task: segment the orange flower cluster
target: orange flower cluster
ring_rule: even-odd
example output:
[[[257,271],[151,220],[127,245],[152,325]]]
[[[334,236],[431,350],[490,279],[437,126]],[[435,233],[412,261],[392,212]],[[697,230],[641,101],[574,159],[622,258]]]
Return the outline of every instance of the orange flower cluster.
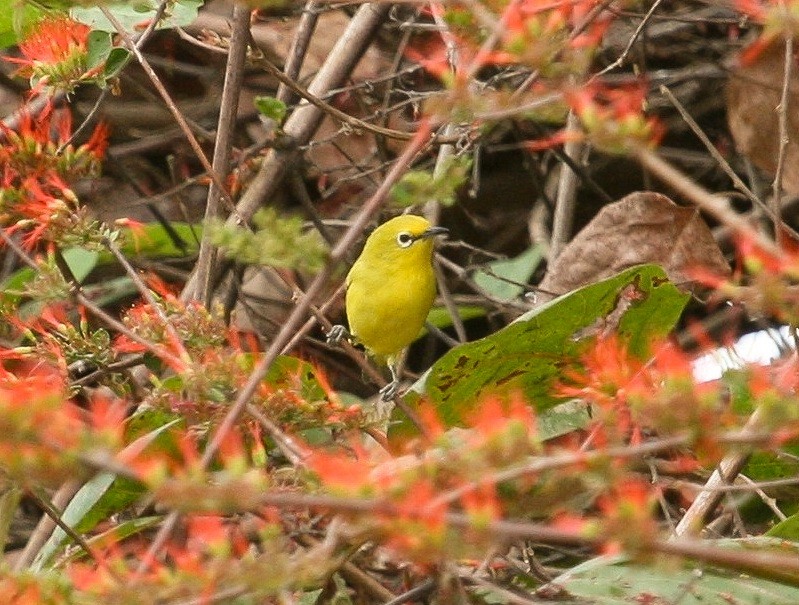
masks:
[[[18,58],[7,58],[7,61],[21,65],[18,74],[30,79],[32,90],[36,91],[44,87],[63,92],[70,93],[82,82],[92,77],[96,69],[90,69],[88,65],[88,50],[87,46],[90,29],[87,25],[75,21],[65,16],[58,16],[44,20],[38,24],[28,37],[18,44],[22,56]]]
[[[4,141],[0,147],[0,221],[10,232],[23,231],[25,247],[31,248],[43,239],[54,241],[64,234],[75,235],[76,215],[79,205],[77,197],[69,186],[70,181],[97,174],[106,148],[107,130],[103,125],[97,127],[87,142],[78,146],[71,144],[72,128],[71,115],[68,110],[57,110],[48,105],[38,116],[23,112],[17,131],[0,123],[0,136]]]

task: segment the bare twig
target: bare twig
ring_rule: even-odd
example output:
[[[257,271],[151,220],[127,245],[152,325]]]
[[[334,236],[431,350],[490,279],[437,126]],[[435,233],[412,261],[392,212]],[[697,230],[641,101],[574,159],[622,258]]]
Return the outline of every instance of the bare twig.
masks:
[[[773,184],[773,194],[771,202],[772,216],[774,223],[775,238],[779,246],[782,236],[782,208],[782,183],[789,140],[788,127],[788,117],[792,68],[794,60],[794,42],[793,35],[786,31],[784,61],[784,70],[780,104],[778,108],[779,141],[776,172]],[[791,19],[787,14],[786,18]]]
[[[560,168],[558,188],[553,221],[552,235],[550,243],[549,262],[552,263],[560,254],[570,239],[573,227],[576,202],[577,174],[568,163],[563,163]],[[583,145],[579,137],[570,137],[564,145],[564,155],[576,163],[583,149]],[[566,128],[567,132],[580,131],[579,121],[573,111],[570,111],[567,119]]]
[[[154,86],[184,134],[193,151],[211,180],[215,183],[223,199],[232,207],[232,201],[224,186],[219,182],[209,161],[186,120],[174,102],[166,89],[149,63],[123,26],[112,12],[104,6],[99,6],[100,10],[117,31],[127,48],[132,52]]]
[[[314,31],[318,22],[319,12],[316,0],[308,0],[300,17],[284,69],[285,76],[292,81],[297,81]],[[290,89],[285,82],[281,82],[278,87],[276,98],[288,105],[294,101],[296,92]]]
[[[711,194],[653,151],[644,147],[639,147],[634,152],[634,156],[641,165],[680,194],[717,220],[737,233],[746,235],[765,249],[775,254],[781,254],[772,241],[765,238],[750,225],[747,220],[732,209],[727,198],[719,195]]]
[[[222,94],[213,159],[213,171],[216,177],[211,183],[208,191],[205,214],[206,221],[221,216],[220,197],[221,193],[216,184],[224,179],[229,169],[231,148],[239,96],[243,80],[245,59],[249,38],[250,10],[244,5],[235,3],[232,18],[233,23]],[[182,296],[184,300],[193,298],[204,302],[209,307],[217,257],[217,250],[210,240],[209,230],[205,230],[202,238],[197,262],[194,270],[196,277],[188,282]]]
[[[715,488],[732,482],[745,465],[750,453],[749,448],[743,448],[726,455],[706,483],[705,488],[696,498],[678,524],[674,531],[673,536],[677,538],[693,533],[707,516],[718,504],[725,493]],[[752,415],[742,430],[743,433],[754,433],[760,430],[760,413],[757,409]]]
[[[311,104],[302,104],[291,114],[284,125],[284,133],[296,145],[292,150],[270,150],[260,169],[236,206],[241,220],[248,221],[259,207],[272,196],[282,182],[290,163],[296,156],[296,147],[307,143],[316,131],[324,116],[324,110]],[[387,3],[374,3],[361,6],[331,52],[308,89],[310,93],[318,97],[324,96],[327,92],[343,83],[350,74],[368,46],[373,36],[386,17],[391,5]]]
[[[674,95],[668,87],[661,85],[660,88],[661,93],[665,95],[678,111],[683,119],[703,144],[708,152],[716,161],[732,181],[735,187],[740,191],[756,206],[771,215],[771,211],[763,201],[758,198],[735,172],[726,160],[681,103]]]
[[[623,50],[617,59],[609,65],[591,77],[591,81],[601,77],[607,73],[623,65],[631,49],[656,11],[664,0],[656,0],[644,16]]]

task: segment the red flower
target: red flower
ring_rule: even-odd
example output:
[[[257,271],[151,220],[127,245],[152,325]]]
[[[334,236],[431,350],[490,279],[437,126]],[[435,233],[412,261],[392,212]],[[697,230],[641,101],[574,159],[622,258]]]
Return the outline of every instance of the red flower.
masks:
[[[30,78],[34,87],[42,85],[69,92],[89,75],[87,45],[88,36],[91,30],[88,26],[64,16],[58,16],[41,21],[29,36],[19,44],[22,58],[8,58],[7,60],[20,65],[19,74]]]

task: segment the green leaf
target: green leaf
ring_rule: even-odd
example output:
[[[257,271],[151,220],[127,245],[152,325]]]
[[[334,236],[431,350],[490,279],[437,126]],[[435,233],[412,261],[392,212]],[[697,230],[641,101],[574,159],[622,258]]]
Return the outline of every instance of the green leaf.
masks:
[[[22,490],[10,484],[6,483],[0,491],[0,552],[5,552],[5,548],[8,542],[9,531],[16,515],[18,507],[23,495]]]
[[[93,68],[102,64],[105,62],[113,46],[112,37],[109,32],[95,30],[90,32],[87,41],[87,67]]]
[[[0,49],[4,49],[10,46],[17,44],[27,33],[43,16],[43,12],[39,9],[27,3],[20,0],[0,0]]]
[[[285,103],[273,97],[265,96],[256,96],[253,102],[256,109],[261,115],[279,124],[282,123],[287,111]]]
[[[64,251],[63,256],[65,261],[78,283],[82,283],[97,265],[100,257],[100,253],[75,247]]]
[[[155,0],[139,0],[135,2],[114,2],[103,5],[118,20],[127,32],[139,31],[155,17],[159,2]],[[177,0],[166,12],[163,19],[157,24],[158,29],[178,27],[187,25],[193,22],[196,18],[198,10],[203,4],[203,0]],[[99,7],[74,7],[70,9],[70,16],[74,19],[88,25],[94,30],[99,30],[116,33],[116,29],[113,25],[105,16]]]
[[[766,536],[788,540],[799,543],[799,513],[796,513],[775,525],[765,533]]]
[[[453,325],[453,321],[448,309],[444,307],[433,307],[429,313],[426,322],[440,329],[444,329]],[[457,306],[458,315],[462,321],[466,321],[487,315],[484,307],[473,305]]]
[[[81,487],[64,510],[61,518],[64,523],[78,532],[88,532],[99,522],[124,509],[140,498],[144,491],[143,486],[131,480],[109,472],[100,472]],[[136,415],[132,418],[139,419],[135,429],[129,426],[129,432],[140,433],[143,427],[151,427],[153,419],[159,423],[141,438],[149,444],[163,437],[169,429],[183,420],[177,417],[162,423],[163,414],[151,414],[147,411]],[[56,527],[47,541],[38,552],[31,566],[31,571],[39,571],[49,562],[58,550],[68,539],[66,534],[60,527]]]
[[[18,307],[22,299],[21,293],[27,284],[35,278],[37,274],[35,270],[29,267],[23,267],[12,274],[0,284],[0,307],[5,308],[14,308]]]
[[[110,51],[106,59],[103,71],[103,77],[107,80],[116,77],[130,60],[131,56],[130,52],[126,49],[121,47],[113,47]]]
[[[530,278],[543,259],[544,246],[536,245],[531,247],[515,258],[494,261],[486,265],[486,270],[477,270],[472,277],[477,285],[496,299],[507,301],[513,300],[520,296],[525,290],[524,285]]]
[[[182,257],[192,254],[199,249],[199,240],[202,236],[202,230],[201,226],[188,223],[170,222],[168,227],[160,223],[149,223],[135,229],[126,228],[120,229],[124,236],[120,251],[129,256],[137,256],[149,258]]]
[[[616,276],[565,295],[529,312],[505,328],[483,339],[455,347],[435,363],[412,389],[431,398],[445,426],[459,426],[479,405],[482,396],[508,394],[519,391],[540,412],[564,401],[553,392],[553,387],[569,368],[578,362],[581,351],[594,340],[590,335],[592,330],[607,329],[623,291],[634,289],[635,296],[621,316],[614,319],[618,324],[616,331],[627,344],[631,353],[643,359],[648,355],[650,343],[663,339],[675,326],[688,299],[688,295],[682,293],[668,280],[662,268],[652,265],[642,265],[628,270]],[[389,436],[401,437],[413,432],[409,422],[399,411],[395,413]]]
[[[682,605],[706,605],[718,603],[734,603],[738,605],[792,605],[799,602],[799,588],[748,574],[716,569],[704,565],[698,568],[688,566],[678,567],[674,565],[647,566],[607,557],[602,557],[583,564],[555,579],[553,583],[564,589],[574,601],[606,605],[628,605],[632,603],[678,603]],[[775,540],[758,538],[745,540],[708,541],[708,548],[725,548],[758,552],[773,552],[785,555],[799,556],[799,548],[794,544],[788,544]]]

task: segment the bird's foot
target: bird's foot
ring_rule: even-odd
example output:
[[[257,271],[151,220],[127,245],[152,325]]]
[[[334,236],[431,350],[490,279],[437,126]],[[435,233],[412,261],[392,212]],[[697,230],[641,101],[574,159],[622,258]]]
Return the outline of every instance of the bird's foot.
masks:
[[[398,380],[394,380],[387,384],[379,390],[380,398],[381,401],[385,402],[393,400],[397,396],[399,389],[400,384]]]
[[[352,337],[344,325],[333,325],[327,335],[326,341],[328,345],[338,345],[342,340],[351,341]]]

